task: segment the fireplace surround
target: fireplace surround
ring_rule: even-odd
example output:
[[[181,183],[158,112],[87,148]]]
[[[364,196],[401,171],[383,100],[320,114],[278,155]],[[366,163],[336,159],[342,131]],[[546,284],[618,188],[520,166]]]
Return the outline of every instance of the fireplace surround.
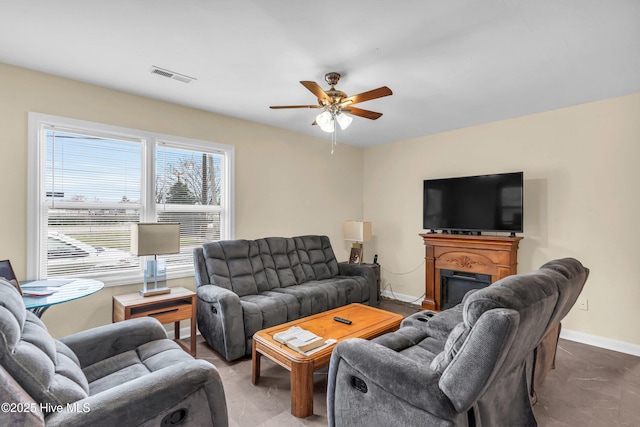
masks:
[[[517,273],[517,252],[519,243],[522,237],[492,236],[482,235],[478,236],[455,234],[426,233],[420,235],[423,239],[425,247],[426,272],[425,277],[425,297],[421,305],[423,309],[439,311],[447,307],[442,307],[442,271],[449,270],[458,271],[460,275],[477,274],[489,276],[490,280],[487,285],[510,275]]]

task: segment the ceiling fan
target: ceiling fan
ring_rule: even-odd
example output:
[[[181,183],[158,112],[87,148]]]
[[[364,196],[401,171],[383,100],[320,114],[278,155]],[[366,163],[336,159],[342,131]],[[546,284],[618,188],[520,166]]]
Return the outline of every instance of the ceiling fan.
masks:
[[[318,101],[318,105],[301,105],[279,106],[271,106],[272,109],[299,108],[317,108],[323,110],[316,118],[312,125],[319,125],[322,130],[326,132],[334,132],[336,121],[342,130],[347,128],[353,119],[345,114],[347,114],[375,120],[382,116],[382,113],[357,108],[352,105],[387,96],[392,95],[392,91],[385,86],[365,92],[351,96],[347,96],[345,92],[335,89],[335,86],[338,82],[341,76],[336,72],[330,72],[325,75],[325,81],[330,85],[330,89],[326,91],[321,88],[316,82],[310,81],[301,81],[300,83],[317,97]]]

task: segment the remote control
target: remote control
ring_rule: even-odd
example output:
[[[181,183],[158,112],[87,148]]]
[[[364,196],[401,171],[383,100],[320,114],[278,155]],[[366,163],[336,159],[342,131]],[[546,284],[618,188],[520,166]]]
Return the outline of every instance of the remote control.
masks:
[[[345,324],[351,324],[352,322],[353,321],[344,318],[338,317],[334,317],[334,320]]]

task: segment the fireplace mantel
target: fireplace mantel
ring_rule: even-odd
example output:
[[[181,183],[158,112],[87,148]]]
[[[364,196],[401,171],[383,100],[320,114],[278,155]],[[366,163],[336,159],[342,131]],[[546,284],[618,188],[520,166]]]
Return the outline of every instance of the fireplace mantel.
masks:
[[[426,252],[425,258],[426,262],[425,297],[421,305],[423,309],[440,311],[440,270],[445,269],[491,275],[491,283],[517,272],[517,252],[519,243],[522,237],[490,236],[476,236],[457,234],[447,234],[427,233],[419,235],[423,238]]]

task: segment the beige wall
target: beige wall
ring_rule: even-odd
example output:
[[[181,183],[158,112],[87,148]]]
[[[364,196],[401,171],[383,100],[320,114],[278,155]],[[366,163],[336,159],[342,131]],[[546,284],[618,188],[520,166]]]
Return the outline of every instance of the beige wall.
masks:
[[[364,155],[364,218],[373,222],[375,239],[364,248],[368,252],[378,252],[383,270],[383,284],[395,292],[419,298],[424,292],[424,247],[418,234],[422,232],[422,183],[423,179],[516,171],[525,171],[525,230],[519,253],[519,272],[527,272],[535,269],[548,260],[568,256],[577,258],[590,268],[591,273],[582,295],[588,298],[589,311],[573,309],[562,324],[565,329],[633,344],[640,345],[640,276],[638,272],[638,243],[640,228],[640,94],[621,97],[379,146],[366,149]]]
[[[236,148],[236,238],[247,238],[309,234],[326,234],[331,238],[337,258],[346,260],[348,246],[342,239],[342,220],[361,217],[362,210],[362,149],[339,144],[335,155],[330,155],[330,138],[315,138],[228,117],[120,92],[7,65],[0,63],[0,156],[2,160],[0,226],[0,259],[10,259],[20,280],[26,278],[27,112],[36,112],[229,144]],[[91,327],[111,322],[111,295],[137,291],[141,285],[132,286],[107,288],[92,296],[50,308],[42,318],[54,336],[61,336]],[[181,285],[194,289],[195,280],[191,277],[172,282],[172,286]]]

